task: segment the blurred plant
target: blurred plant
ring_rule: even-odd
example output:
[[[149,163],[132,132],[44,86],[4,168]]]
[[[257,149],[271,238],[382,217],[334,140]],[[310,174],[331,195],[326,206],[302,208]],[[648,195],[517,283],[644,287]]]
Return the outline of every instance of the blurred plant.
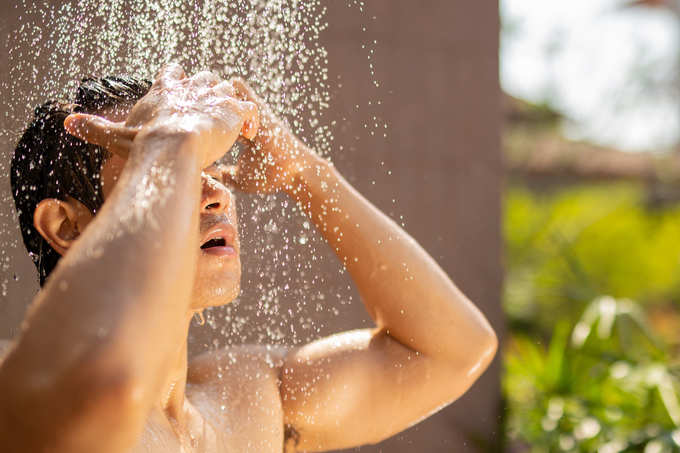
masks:
[[[527,445],[526,450],[533,453],[562,452],[585,452],[612,453],[627,452],[656,453],[680,451],[680,406],[678,400],[679,379],[675,369],[671,367],[666,347],[652,335],[640,307],[631,301],[602,296],[590,304],[576,324],[559,321],[547,349],[529,337],[515,337],[506,352],[504,390],[508,404],[508,433],[511,439]]]
[[[629,185],[604,184],[574,187],[549,194],[533,192],[520,187],[512,187],[506,192],[504,228],[506,251],[506,283],[504,293],[504,306],[510,320],[512,330],[547,336],[553,330],[556,319],[565,319],[573,323],[584,308],[584,302],[603,294],[643,301],[646,306],[669,306],[669,301],[680,300],[680,205],[666,206],[662,209],[649,209],[645,204],[643,188]]]

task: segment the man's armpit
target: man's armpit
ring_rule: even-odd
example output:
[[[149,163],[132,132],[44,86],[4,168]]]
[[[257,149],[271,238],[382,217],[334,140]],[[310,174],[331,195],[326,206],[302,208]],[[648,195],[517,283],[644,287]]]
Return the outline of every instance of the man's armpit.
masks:
[[[293,425],[287,424],[284,427],[284,453],[296,453],[300,440],[300,435]]]

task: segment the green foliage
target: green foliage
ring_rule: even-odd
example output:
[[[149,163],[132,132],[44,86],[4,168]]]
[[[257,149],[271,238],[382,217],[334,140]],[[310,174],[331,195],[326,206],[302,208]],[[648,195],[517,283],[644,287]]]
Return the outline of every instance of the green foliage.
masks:
[[[506,281],[504,304],[513,328],[547,335],[552,331],[555,319],[573,320],[583,309],[586,302],[602,294],[635,299],[646,304],[666,304],[671,300],[680,300],[680,205],[669,206],[661,210],[651,210],[645,206],[642,188],[610,184],[575,188],[554,193],[540,194],[518,187],[510,188],[506,193],[504,228],[506,251]]]
[[[504,392],[508,406],[507,425],[509,437],[524,444],[531,453],[567,451],[608,453],[625,452],[654,453],[680,451],[680,406],[677,395],[679,380],[669,348],[649,332],[645,312],[655,306],[666,307],[680,300],[680,203],[652,209],[645,204],[643,187],[609,184],[575,187],[550,193],[538,193],[516,186],[506,193],[504,229],[506,249],[506,281],[504,304],[511,323],[511,340],[505,356]],[[667,338],[677,345],[675,330]],[[552,338],[546,346],[542,338]],[[640,300],[639,306],[628,299]],[[601,293],[615,296],[602,298]]]
[[[515,337],[506,354],[505,363],[504,391],[508,402],[508,433],[512,439],[524,443],[531,453],[565,452],[612,453],[627,452],[656,453],[680,451],[680,406],[677,393],[680,383],[676,374],[669,364],[666,348],[652,336],[639,306],[630,301],[603,297],[589,305],[578,322],[572,324],[562,321],[557,324],[549,345],[545,347],[527,336]]]

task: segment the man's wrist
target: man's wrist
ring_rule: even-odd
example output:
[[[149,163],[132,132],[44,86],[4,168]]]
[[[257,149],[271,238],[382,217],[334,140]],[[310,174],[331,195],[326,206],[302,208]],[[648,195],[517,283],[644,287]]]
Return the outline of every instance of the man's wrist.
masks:
[[[200,151],[198,144],[198,136],[194,133],[164,126],[149,126],[143,128],[138,134],[135,139],[131,151],[130,160],[139,160],[143,161],[147,158],[154,158],[163,155],[171,156],[175,159],[180,159],[184,157],[192,161],[196,161],[196,166],[199,170],[201,160]]]
[[[330,162],[313,151],[307,149],[300,154],[294,165],[295,169],[291,178],[291,182],[285,189],[286,193],[294,199],[298,199],[299,195],[302,191],[307,192],[314,186],[318,185],[329,176],[332,166]]]

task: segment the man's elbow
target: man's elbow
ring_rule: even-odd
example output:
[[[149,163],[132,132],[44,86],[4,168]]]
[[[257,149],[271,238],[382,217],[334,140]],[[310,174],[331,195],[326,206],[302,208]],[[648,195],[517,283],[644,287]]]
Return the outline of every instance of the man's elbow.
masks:
[[[483,373],[493,360],[498,349],[498,339],[496,333],[490,325],[486,324],[483,329],[483,332],[481,336],[470,349],[471,353],[468,374],[478,376]]]
[[[490,327],[485,330],[483,335],[468,339],[464,349],[465,353],[460,353],[446,361],[438,361],[440,366],[434,369],[440,370],[437,374],[441,379],[441,389],[441,397],[440,404],[448,404],[456,400],[463,394],[468,391],[487,369],[495,357],[498,347],[498,340],[494,331]]]
[[[499,341],[495,331],[489,326],[488,326],[484,341],[480,350],[480,354],[487,366],[491,363],[495,356],[498,350]]]
[[[483,374],[493,360],[498,350],[498,339],[494,330],[486,323],[475,336],[459,340],[465,343],[458,346],[462,347],[457,348],[458,353],[451,359],[450,363],[457,372],[464,371],[466,376],[473,381]]]

